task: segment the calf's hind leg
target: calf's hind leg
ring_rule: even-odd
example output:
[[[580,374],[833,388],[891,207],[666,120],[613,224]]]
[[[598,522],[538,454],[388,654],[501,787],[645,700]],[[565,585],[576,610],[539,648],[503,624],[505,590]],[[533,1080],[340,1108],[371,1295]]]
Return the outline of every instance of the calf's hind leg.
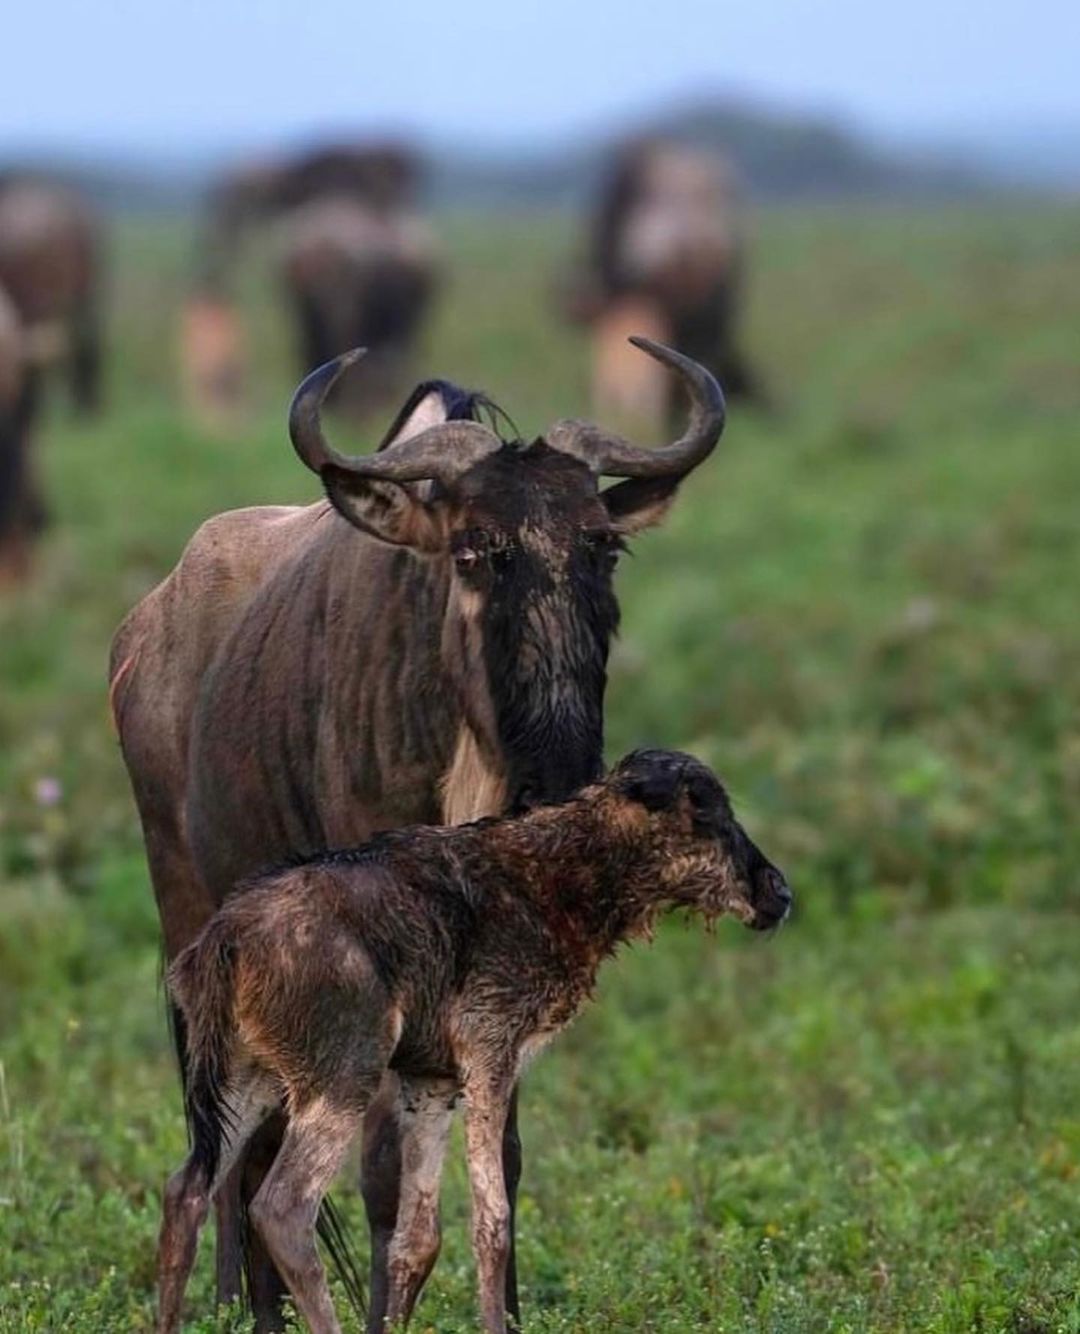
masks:
[[[226,1099],[226,1110],[222,1119],[218,1161],[213,1182],[209,1180],[207,1165],[196,1147],[183,1167],[168,1182],[164,1194],[162,1223],[158,1248],[158,1334],[174,1334],[179,1330],[183,1296],[195,1259],[199,1232],[206,1219],[211,1201],[250,1138],[279,1101],[279,1089],[261,1072],[252,1072],[231,1090]]]
[[[401,1178],[401,1138],[398,1112],[399,1082],[395,1074],[387,1071],[381,1088],[369,1107],[364,1120],[361,1186],[370,1234],[371,1250],[367,1334],[384,1334],[390,1291],[389,1260],[391,1243],[396,1229]]]
[[[376,1074],[364,1088],[350,1090],[348,1098],[322,1095],[291,1112],[282,1147],[249,1209],[250,1218],[313,1334],[341,1334],[316,1242],[316,1223],[320,1205],[362,1124],[364,1108],[377,1089],[379,1078]]]

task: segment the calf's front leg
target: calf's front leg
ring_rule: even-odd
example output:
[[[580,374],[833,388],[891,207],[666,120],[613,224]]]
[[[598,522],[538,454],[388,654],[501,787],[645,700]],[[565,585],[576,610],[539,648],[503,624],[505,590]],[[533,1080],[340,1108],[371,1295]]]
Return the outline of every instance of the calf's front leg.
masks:
[[[388,1295],[386,1323],[395,1329],[407,1326],[417,1300],[437,1260],[441,1242],[439,1199],[443,1161],[458,1090],[455,1081],[444,1079],[413,1079],[402,1077],[399,1104],[399,1120],[401,1151],[401,1189],[395,1230],[388,1254]]]
[[[513,1090],[513,1080],[487,1076],[467,1080],[465,1088],[465,1132],[473,1211],[472,1232],[482,1324],[487,1334],[507,1334],[506,1305],[506,1279],[510,1248],[510,1209],[503,1168],[503,1138]]]

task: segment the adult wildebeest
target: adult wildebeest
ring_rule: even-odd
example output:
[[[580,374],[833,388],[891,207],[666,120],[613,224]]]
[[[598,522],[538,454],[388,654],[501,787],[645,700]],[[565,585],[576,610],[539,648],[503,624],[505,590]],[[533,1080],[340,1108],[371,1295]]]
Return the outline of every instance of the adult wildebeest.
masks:
[[[590,326],[593,334],[593,389],[595,410],[658,423],[678,407],[658,369],[626,355],[626,334],[644,328],[653,338],[679,347],[714,372],[730,396],[762,399],[762,390],[738,347],[737,334],[744,255],[743,223],[732,170],[723,159],[661,140],[635,140],[619,153],[594,211],[584,265],[567,280],[566,307],[571,317]]]
[[[244,360],[240,327],[228,290],[247,235],[257,227],[273,231],[277,265],[285,299],[295,318],[299,357],[306,372],[355,345],[367,346],[370,360],[346,383],[347,405],[361,411],[399,391],[401,376],[436,283],[436,252],[432,233],[414,206],[420,168],[411,153],[391,144],[329,147],[283,161],[249,166],[228,175],[212,192],[202,244],[199,295],[187,307],[184,352],[189,397],[200,412],[211,418],[234,406],[242,390]]]
[[[321,476],[329,500],[307,506],[256,508],[221,515],[202,526],[171,575],[130,613],[114,640],[110,673],[114,712],[139,811],[169,959],[190,942],[238,880],[287,855],[355,844],[381,829],[419,822],[457,822],[566,796],[600,772],[607,654],[619,613],[612,586],[617,554],[625,537],[660,522],[684,477],[710,454],[724,426],[723,396],[709,372],[676,352],[642,341],[644,350],[678,374],[692,400],[688,430],[669,446],[644,450],[589,423],[562,420],[533,442],[506,441],[475,419],[486,400],[437,381],[418,387],[376,454],[346,457],[327,444],[319,423],[319,404],[349,357],[314,372],[298,390],[289,416],[292,441],[302,461]],[[397,1210],[399,1165],[395,1090],[387,1089],[367,1115],[362,1186],[373,1238],[369,1330],[380,1331],[387,1298],[386,1263]],[[237,1188],[218,1195],[218,1291],[227,1299],[239,1286]],[[261,1328],[271,1328],[281,1287],[256,1254],[250,1285]],[[510,1115],[503,1148],[511,1206],[521,1167],[515,1115]],[[249,1153],[245,1192],[249,1198],[268,1160],[265,1143]],[[506,1285],[508,1310],[518,1314],[513,1256]],[[602,476],[627,479],[601,492]]]
[[[418,330],[435,286],[435,246],[429,227],[414,213],[404,210],[384,211],[343,195],[316,200],[297,209],[282,220],[279,238],[282,277],[286,298],[295,312],[300,341],[301,360],[306,370],[319,366],[350,346],[367,346],[368,358],[341,387],[341,403],[361,413],[399,391]]]
[[[70,187],[13,173],[0,175],[0,286],[6,290],[24,325],[28,356],[36,367],[64,366],[75,405],[80,412],[89,413],[99,407],[101,374],[100,283],[102,262],[99,224],[85,201]]]
[[[439,1194],[444,1153],[456,1101],[463,1100],[482,1326],[490,1334],[504,1334],[509,1221],[500,1146],[510,1098],[523,1064],[564,1029],[593,994],[600,966],[625,941],[649,937],[660,914],[681,907],[711,921],[729,912],[755,930],[770,930],[784,920],[792,904],[789,886],[738,824],[722,786],[707,766],[680,752],[638,751],[564,805],[543,807],[521,817],[448,828],[419,827],[388,833],[359,848],[329,853],[246,884],[170,967],[170,989],[183,1009],[192,1048],[187,1108],[192,1144],[187,1161],[166,1188],[158,1258],[160,1334],[178,1334],[184,1291],[213,1193],[244,1144],[272,1111],[288,1118],[284,1144],[251,1207],[251,1220],[278,1263],[312,1334],[341,1334],[316,1246],[318,1208],[388,1069],[406,1088],[401,1205],[393,1243],[388,1323],[406,1325],[440,1248]]]
[[[13,304],[0,287],[0,586],[16,582],[25,575],[29,561],[31,540],[44,521],[44,512],[35,483],[29,451],[35,392],[34,379],[24,327]]]

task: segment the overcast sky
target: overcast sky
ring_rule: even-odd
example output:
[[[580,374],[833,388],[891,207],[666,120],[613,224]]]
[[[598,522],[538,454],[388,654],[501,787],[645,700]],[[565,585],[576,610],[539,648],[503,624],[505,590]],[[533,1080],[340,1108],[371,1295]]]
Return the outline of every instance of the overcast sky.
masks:
[[[826,111],[886,136],[1080,119],[1080,3],[1076,0],[900,0],[619,0],[619,4],[586,0],[461,0],[460,4],[357,0],[14,0],[4,5],[0,94],[0,145],[199,153],[333,128],[378,127],[499,144],[552,139],[688,93],[717,90],[746,94],[782,108]]]

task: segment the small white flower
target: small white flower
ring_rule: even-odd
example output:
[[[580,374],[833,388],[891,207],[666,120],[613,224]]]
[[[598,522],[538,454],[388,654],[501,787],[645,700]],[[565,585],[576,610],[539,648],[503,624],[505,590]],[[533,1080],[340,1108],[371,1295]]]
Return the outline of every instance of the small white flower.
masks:
[[[62,800],[63,790],[60,782],[57,778],[49,776],[43,776],[36,781],[34,787],[34,794],[36,802],[43,807],[54,807]]]

